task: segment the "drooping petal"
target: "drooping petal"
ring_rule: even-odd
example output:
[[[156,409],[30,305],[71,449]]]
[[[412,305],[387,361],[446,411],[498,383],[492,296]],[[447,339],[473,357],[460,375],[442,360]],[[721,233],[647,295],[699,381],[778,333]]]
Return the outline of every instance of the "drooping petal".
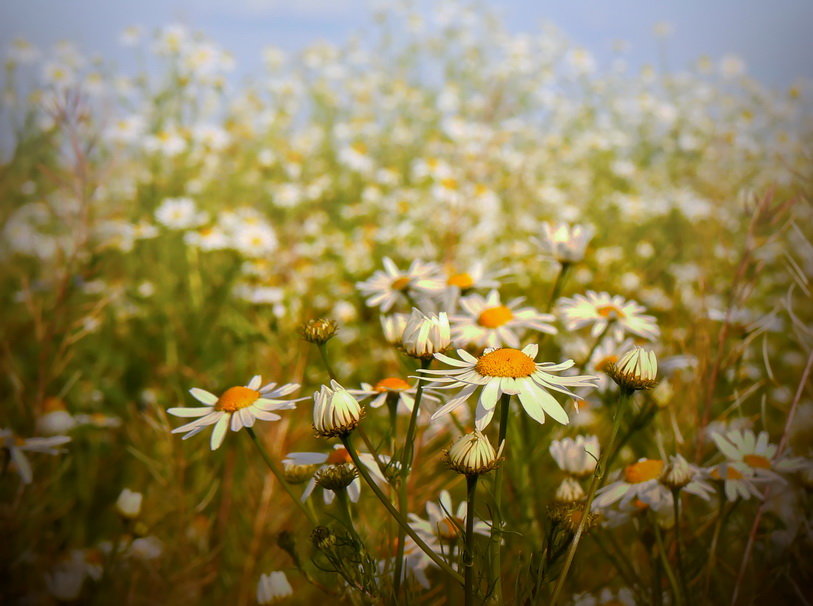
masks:
[[[220,447],[227,431],[230,420],[231,414],[225,413],[217,421],[213,430],[210,442],[210,448],[214,451]]]
[[[202,403],[206,405],[214,405],[218,401],[218,397],[208,391],[198,388],[191,388],[189,391],[192,396],[196,399]]]

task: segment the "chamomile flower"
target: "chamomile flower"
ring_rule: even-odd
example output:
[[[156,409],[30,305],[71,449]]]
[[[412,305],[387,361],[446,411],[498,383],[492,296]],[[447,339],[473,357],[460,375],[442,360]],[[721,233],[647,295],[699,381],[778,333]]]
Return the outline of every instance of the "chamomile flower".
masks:
[[[17,436],[10,429],[0,428],[0,449],[6,450],[8,459],[15,467],[23,483],[27,484],[31,483],[33,476],[32,467],[24,452],[34,452],[55,455],[66,451],[59,447],[71,441],[69,436],[58,436],[23,438]]]
[[[583,477],[592,474],[596,466],[600,451],[598,439],[595,435],[586,436],[580,435],[574,439],[568,437],[561,440],[554,440],[549,447],[549,451],[559,468],[567,474],[577,477]]]
[[[335,444],[332,452],[327,453],[309,452],[297,452],[289,453],[283,461],[284,466],[298,466],[305,467],[319,465],[314,471],[314,476],[309,481],[301,497],[303,502],[308,499],[317,485],[315,476],[318,472],[331,466],[345,465],[354,466],[353,461],[348,451],[340,444]],[[359,452],[359,458],[374,479],[382,484],[387,482],[372,454]],[[357,502],[360,496],[361,480],[357,476],[347,487],[347,494],[352,502]],[[324,489],[323,494],[324,501],[327,505],[333,502],[335,494],[332,490]],[[378,455],[383,465],[389,464],[390,458],[385,455]]]
[[[562,263],[575,263],[581,261],[584,257],[586,248],[594,233],[593,226],[571,225],[564,223],[553,224],[548,222],[542,222],[542,236],[536,241],[545,254]]]
[[[442,541],[453,542],[464,534],[459,530],[465,527],[467,512],[467,501],[462,501],[455,510],[449,491],[441,490],[438,502],[430,501],[426,503],[426,510],[427,518],[425,519],[413,513],[409,514],[410,526],[423,537],[431,537]],[[478,534],[488,535],[490,531],[487,523],[475,518],[473,531]]]
[[[432,560],[414,541],[411,537],[406,536],[404,546],[404,555],[401,581],[405,583],[409,579],[413,579],[424,589],[430,589],[430,583],[425,570],[436,565]],[[397,540],[387,557],[378,561],[379,573],[391,575],[394,568],[394,558],[397,545]],[[422,537],[425,543],[433,552],[442,553],[441,549],[435,538],[431,536]]]
[[[673,506],[672,495],[670,487],[662,481],[665,465],[663,460],[642,458],[637,462],[627,466],[623,470],[620,479],[604,487],[597,492],[593,507],[604,508],[620,501],[622,508],[634,502],[649,506],[652,510],[659,511],[664,508]],[[701,497],[707,500],[713,489],[700,478],[698,473],[697,479],[692,479],[683,487],[684,491]]]
[[[722,483],[725,496],[728,501],[733,502],[740,498],[744,500],[749,500],[752,496],[760,499],[764,498],[754,484],[753,479],[754,475],[753,470],[750,466],[742,462],[726,462],[713,466],[706,470],[709,478]]]
[[[622,341],[627,333],[649,340],[656,340],[660,334],[655,317],[644,314],[645,308],[634,301],[625,299],[618,295],[611,295],[605,292],[598,293],[591,290],[584,295],[560,298],[558,306],[564,323],[568,330],[576,330],[590,325],[592,337],[599,337],[610,324],[609,334],[617,341]]]
[[[384,270],[378,270],[367,281],[359,282],[355,285],[366,298],[366,304],[371,307],[380,307],[381,311],[385,313],[398,303],[407,303],[408,296],[439,292],[444,288],[445,284],[439,267],[433,263],[425,263],[417,259],[412,262],[406,271],[400,270],[390,258],[383,258]]]
[[[549,334],[556,334],[556,329],[550,323],[556,319],[553,315],[540,313],[530,307],[519,307],[525,298],[516,298],[503,304],[497,290],[492,290],[485,298],[475,293],[460,299],[461,314],[451,316],[453,342],[458,346],[474,345],[480,347],[506,347],[517,348],[520,344],[520,337],[530,329]]]
[[[361,383],[361,389],[348,391],[362,400],[368,397],[374,397],[369,403],[370,408],[378,408],[382,406],[390,395],[397,396],[399,412],[408,413],[412,411],[417,390],[417,385],[412,385],[401,377],[392,376],[383,378],[375,384]],[[439,404],[440,400],[430,390],[424,389],[422,395],[422,402],[431,401]]]
[[[804,459],[789,457],[776,458],[778,447],[770,443],[768,433],[763,431],[757,437],[752,430],[734,430],[724,433],[714,433],[710,435],[722,454],[730,461],[744,463],[753,471],[752,475],[759,479],[776,480],[785,481],[777,472],[791,472],[796,471],[804,467]]]
[[[293,589],[283,571],[275,571],[268,574],[261,574],[257,588],[257,602],[261,605],[267,605],[274,604],[283,600],[293,594]]]
[[[299,384],[292,383],[276,387],[277,383],[270,383],[262,386],[261,375],[255,375],[246,386],[230,387],[219,397],[205,390],[197,388],[190,389],[191,395],[206,406],[195,408],[177,407],[168,409],[167,413],[180,417],[200,417],[195,420],[172,430],[172,433],[185,433],[184,440],[202,431],[209,425],[214,425],[210,443],[211,450],[216,450],[222,443],[228,428],[235,432],[244,427],[252,427],[257,419],[269,421],[275,421],[282,418],[273,411],[295,409],[295,402],[305,398],[294,400],[283,400],[279,398],[290,394],[299,389]]]
[[[478,358],[461,349],[457,349],[460,360],[441,354],[435,354],[435,358],[455,368],[438,370],[428,369],[420,371],[430,375],[423,380],[433,380],[438,388],[462,388],[456,395],[434,413],[433,419],[450,412],[460,406],[476,391],[480,388],[480,396],[477,405],[475,427],[481,431],[489,424],[494,413],[497,401],[502,394],[517,395],[525,411],[537,422],[544,423],[546,413],[561,424],[569,424],[569,416],[548,390],[554,390],[573,398],[578,398],[570,389],[581,387],[594,387],[596,378],[588,375],[560,376],[553,374],[574,367],[573,359],[559,364],[534,362],[538,351],[538,345],[531,344],[522,349],[504,348],[488,350]]]

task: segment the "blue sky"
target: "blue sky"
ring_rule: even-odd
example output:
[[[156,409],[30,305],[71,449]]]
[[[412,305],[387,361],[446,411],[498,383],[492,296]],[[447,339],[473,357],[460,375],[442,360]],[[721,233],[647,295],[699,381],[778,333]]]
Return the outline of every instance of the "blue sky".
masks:
[[[668,42],[670,66],[681,69],[702,54],[719,57],[731,51],[745,59],[749,73],[771,86],[786,87],[800,77],[813,79],[813,3],[809,0],[687,0],[670,2],[654,0],[503,0],[482,2],[501,13],[512,31],[533,32],[544,18],[555,23],[573,40],[589,49],[599,58],[609,53],[612,43],[620,39],[630,42],[629,58],[634,65],[658,61],[658,49],[651,27],[662,20],[671,23],[674,31]],[[39,45],[48,46],[61,39],[75,40],[86,53],[98,53],[125,64],[128,51],[118,46],[118,34],[124,27],[135,24],[150,28],[177,21],[202,30],[233,52],[244,73],[259,65],[260,48],[271,43],[293,51],[318,38],[339,42],[369,24],[367,0],[4,0],[0,5],[0,39],[6,41],[19,34]]]

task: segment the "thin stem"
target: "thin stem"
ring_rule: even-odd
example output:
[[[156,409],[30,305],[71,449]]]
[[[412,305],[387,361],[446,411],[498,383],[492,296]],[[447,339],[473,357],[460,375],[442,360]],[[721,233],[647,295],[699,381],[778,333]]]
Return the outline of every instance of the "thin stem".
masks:
[[[712,571],[716,563],[716,555],[718,543],[725,517],[724,513],[726,502],[726,497],[721,486],[718,491],[719,503],[719,508],[709,552],[707,563],[704,587],[704,595],[708,594]]]
[[[342,516],[342,523],[346,526],[352,537],[359,545],[360,549],[363,549],[363,543],[355,528],[350,510],[348,496],[346,488],[333,491],[337,498],[339,505],[339,510]]]
[[[449,566],[438,554],[433,551],[409,525],[406,520],[390,502],[372,478],[367,470],[361,462],[351,440],[351,435],[347,434],[339,437],[349,453],[361,476],[373,491],[376,496],[386,508],[390,514],[403,529],[439,568],[463,586],[464,582],[463,577]]]
[[[331,380],[337,380],[336,375],[331,366],[327,354],[326,347],[326,343],[321,343],[317,345],[317,346],[324,366]]]
[[[614,411],[613,426],[610,441],[606,450],[602,450],[602,454],[596,466],[582,513],[580,521],[567,554],[565,562],[556,584],[551,602],[551,606],[555,605],[564,585],[567,575],[576,553],[596,491],[604,482],[609,469],[604,469],[602,464],[607,452],[612,451],[616,440],[624,410],[628,404],[633,392],[623,389],[619,393],[619,399]]]
[[[500,466],[495,470],[494,489],[494,508],[492,525],[489,544],[491,581],[494,587],[493,592],[493,597],[497,604],[502,603],[501,570],[501,549],[503,520],[501,508],[504,467]],[[506,439],[509,417],[511,395],[504,393],[501,398],[500,407],[500,420],[498,444],[498,449],[502,446]]]
[[[545,308],[545,313],[549,313],[560,293],[564,285],[572,263],[566,262],[561,262],[560,269],[549,298]]]
[[[414,442],[418,415],[424,387],[424,382],[419,380],[416,387],[416,392],[400,463],[400,482],[398,488],[398,495],[399,509],[402,515],[406,514],[408,509],[407,492],[407,483],[412,463],[414,451]],[[399,530],[394,576],[394,591],[396,598],[400,591],[405,543],[405,537],[403,527]],[[427,369],[433,358],[421,359],[421,369]]]
[[[678,573],[681,591],[684,601],[688,599],[688,592],[682,555],[682,538],[680,514],[680,488],[674,488],[672,491],[673,499],[676,554]]]
[[[682,597],[674,571],[668,559],[665,549],[660,527],[657,520],[652,512],[650,512],[650,518],[654,531],[659,552],[663,567],[666,572],[672,591],[675,603],[679,606],[683,606],[684,602]]]
[[[594,342],[586,356],[583,360],[579,367],[582,371],[585,369],[597,347],[603,340],[609,331],[611,327],[614,323],[614,319],[609,319],[605,327]]]
[[[465,598],[464,602],[465,606],[473,606],[474,602],[474,560],[473,556],[474,514],[476,487],[479,475],[466,476],[467,482],[467,507],[465,537],[465,548],[463,561],[465,582],[464,591]]]
[[[245,427],[246,431],[257,448],[266,464],[271,471],[299,509],[305,514],[308,519],[314,526],[318,524],[316,518],[311,511],[306,508],[285,479],[282,473],[260,442],[252,427]]]

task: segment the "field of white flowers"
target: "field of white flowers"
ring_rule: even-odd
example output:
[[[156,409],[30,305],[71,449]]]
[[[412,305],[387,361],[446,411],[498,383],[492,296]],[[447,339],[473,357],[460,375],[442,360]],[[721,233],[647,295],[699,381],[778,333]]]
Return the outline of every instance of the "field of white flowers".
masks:
[[[121,34],[141,69],[128,74],[67,42],[47,51],[17,39],[6,49],[1,118],[12,143],[0,166],[0,357],[3,406],[0,421],[0,601],[4,604],[308,604],[323,601],[352,604],[810,604],[813,467],[811,169],[812,89],[768,90],[749,77],[736,57],[702,58],[687,72],[627,68],[622,47],[602,65],[551,25],[531,34],[513,34],[482,10],[444,3],[435,19],[397,10],[377,14],[367,35],[340,46],[318,43],[294,55],[269,46],[263,53],[264,71],[236,84],[233,58],[213,40],[179,25]]]

